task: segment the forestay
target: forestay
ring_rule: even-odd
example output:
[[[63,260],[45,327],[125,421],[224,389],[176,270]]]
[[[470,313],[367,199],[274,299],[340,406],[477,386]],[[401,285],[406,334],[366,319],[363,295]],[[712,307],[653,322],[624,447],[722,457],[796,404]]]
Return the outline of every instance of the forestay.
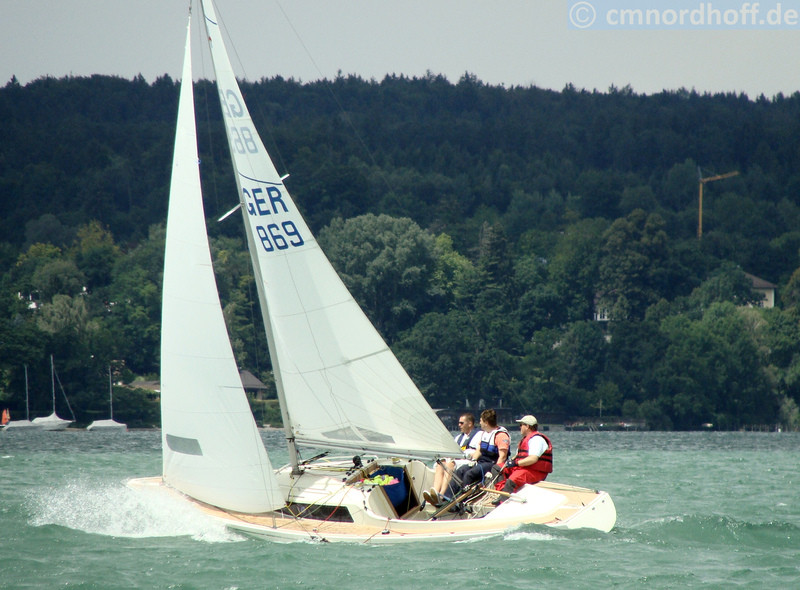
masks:
[[[162,314],[161,385],[163,476],[166,483],[199,500],[227,509],[248,512],[268,511],[285,505],[243,389],[226,330],[213,272],[202,203],[193,102],[189,24],[187,32],[174,154],[166,237]]]
[[[459,452],[452,438],[373,326],[353,299],[317,243],[284,186],[259,137],[244,102],[223,43],[211,0],[203,0],[205,19],[227,134],[234,164],[251,255],[285,422],[289,425],[288,438],[309,445],[411,457],[453,456]]]

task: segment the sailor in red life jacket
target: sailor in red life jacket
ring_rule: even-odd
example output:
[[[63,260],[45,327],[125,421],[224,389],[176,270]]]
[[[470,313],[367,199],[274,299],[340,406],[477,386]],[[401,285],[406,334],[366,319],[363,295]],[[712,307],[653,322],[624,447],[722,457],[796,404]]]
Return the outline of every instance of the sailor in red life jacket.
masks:
[[[552,444],[546,436],[538,432],[538,421],[533,415],[527,415],[515,422],[520,423],[521,433],[523,437],[519,444],[517,454],[507,462],[503,474],[506,479],[497,483],[495,489],[509,493],[513,492],[525,484],[534,483],[545,480],[548,474],[552,472]]]

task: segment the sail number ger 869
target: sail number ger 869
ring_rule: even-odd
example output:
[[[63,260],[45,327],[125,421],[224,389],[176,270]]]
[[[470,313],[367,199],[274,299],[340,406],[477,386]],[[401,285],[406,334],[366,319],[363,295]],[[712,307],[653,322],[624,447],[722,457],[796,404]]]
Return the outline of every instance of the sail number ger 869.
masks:
[[[265,251],[284,250],[290,247],[299,247],[305,243],[295,223],[290,220],[263,225],[254,225],[255,231]],[[283,199],[283,195],[277,186],[268,186],[265,191],[261,187],[249,188],[242,188],[248,214],[252,216],[265,216],[278,215],[282,213],[288,213],[289,209]]]

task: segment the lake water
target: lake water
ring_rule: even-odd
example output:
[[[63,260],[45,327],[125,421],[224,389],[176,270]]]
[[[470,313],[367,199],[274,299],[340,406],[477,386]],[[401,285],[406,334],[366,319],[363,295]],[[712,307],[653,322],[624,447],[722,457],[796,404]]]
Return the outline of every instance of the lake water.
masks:
[[[0,431],[0,588],[172,588],[179,589],[322,588],[415,588],[666,588],[689,587],[718,588],[796,588],[800,582],[800,508],[797,501],[800,482],[800,433],[722,433],[552,432],[556,468],[550,480],[608,490],[617,505],[617,527],[610,533],[554,530],[533,525],[482,541],[378,547],[343,544],[273,543],[237,536],[174,501],[136,493],[123,486],[126,478],[160,474],[160,434],[155,431],[136,431],[121,435],[69,431],[29,433]],[[280,431],[265,431],[263,435],[276,465],[287,459]]]

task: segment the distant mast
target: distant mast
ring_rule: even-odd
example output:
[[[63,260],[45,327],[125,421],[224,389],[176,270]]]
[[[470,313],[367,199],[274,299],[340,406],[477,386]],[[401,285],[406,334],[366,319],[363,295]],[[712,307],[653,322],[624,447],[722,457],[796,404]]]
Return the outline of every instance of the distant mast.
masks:
[[[112,377],[111,364],[108,368],[109,382],[109,398],[110,414],[110,418],[113,422],[113,396]]]
[[[50,357],[51,371],[51,388],[52,394],[53,414],[56,415],[56,410],[55,387],[55,382],[54,363],[53,356],[51,353]]]
[[[26,421],[30,421],[29,412],[29,388],[28,373],[27,364],[24,365],[25,380],[26,402]]]

